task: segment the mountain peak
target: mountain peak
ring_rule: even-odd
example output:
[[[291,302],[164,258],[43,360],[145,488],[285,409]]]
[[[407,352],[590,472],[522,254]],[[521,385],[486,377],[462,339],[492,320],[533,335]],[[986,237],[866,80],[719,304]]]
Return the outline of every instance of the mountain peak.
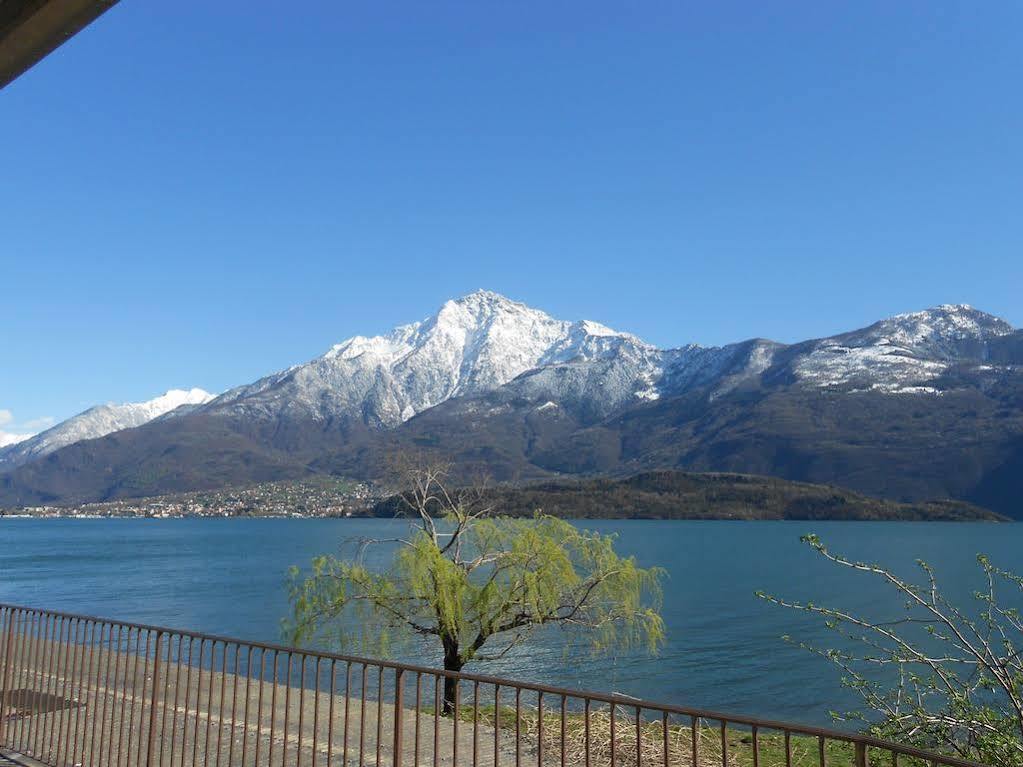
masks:
[[[479,302],[503,304],[522,304],[513,300],[502,294],[487,289],[479,288],[458,298],[451,300],[456,303],[462,303]]]
[[[571,322],[556,320],[545,312],[496,292],[484,289],[479,289],[461,297],[447,301],[434,318],[447,317],[463,312],[462,316],[476,322],[489,323],[496,315],[512,315],[531,323],[553,323],[563,330],[570,330],[576,334],[598,338],[616,338],[627,339],[637,344],[648,346],[642,340],[631,334],[615,330],[603,324],[590,320],[582,320]]]
[[[525,304],[511,299],[503,295],[490,290],[478,289],[462,296],[445,301],[434,317],[455,311],[464,312],[472,316],[489,316],[495,313],[523,311],[540,312]]]
[[[967,304],[942,304],[924,310],[896,315],[877,323],[866,330],[879,332],[888,336],[890,341],[911,346],[921,343],[929,344],[955,342],[971,339],[981,341],[1015,332],[1011,324],[1000,318],[977,309]]]
[[[1005,322],[996,316],[975,308],[971,304],[961,303],[943,303],[918,311],[902,313],[895,315],[888,319],[911,318],[917,318],[925,316],[936,317],[966,317],[979,318],[998,323]]]
[[[480,289],[458,298],[446,301],[437,314],[419,324],[427,325],[449,319],[453,319],[462,324],[488,324],[501,315],[509,315],[530,318],[534,321],[555,321],[544,312],[494,292]]]

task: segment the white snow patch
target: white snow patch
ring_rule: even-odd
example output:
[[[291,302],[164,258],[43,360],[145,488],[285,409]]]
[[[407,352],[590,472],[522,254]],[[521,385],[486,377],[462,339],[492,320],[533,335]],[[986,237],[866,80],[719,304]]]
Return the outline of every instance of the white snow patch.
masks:
[[[0,431],[0,447],[6,447],[21,443],[36,435],[30,433],[24,434]]]

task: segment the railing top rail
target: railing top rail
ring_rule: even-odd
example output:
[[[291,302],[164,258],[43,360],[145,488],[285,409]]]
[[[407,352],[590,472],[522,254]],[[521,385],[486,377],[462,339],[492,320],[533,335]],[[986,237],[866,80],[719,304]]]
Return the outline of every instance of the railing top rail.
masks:
[[[614,693],[603,693],[514,680],[483,674],[448,671],[440,668],[290,646],[282,644],[256,641],[152,624],[148,624],[0,602],[0,610],[28,613],[73,620],[111,625],[217,643],[229,644],[277,653],[284,653],[359,665],[364,665],[451,678],[508,688],[513,688],[551,695],[690,717],[815,737],[878,748],[946,767],[989,767],[981,763],[939,754],[866,735],[809,725],[652,701]]]

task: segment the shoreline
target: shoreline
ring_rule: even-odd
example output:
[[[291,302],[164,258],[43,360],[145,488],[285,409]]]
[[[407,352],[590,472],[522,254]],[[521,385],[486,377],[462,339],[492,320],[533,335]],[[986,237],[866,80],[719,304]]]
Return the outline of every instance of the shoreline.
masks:
[[[817,523],[822,522],[856,524],[939,524],[946,525],[977,524],[981,525],[1018,524],[1021,520],[1005,517],[952,519],[948,518],[929,519],[911,518],[854,519],[842,518],[769,518],[711,517],[654,517],[644,516],[622,517],[590,516],[558,516],[569,522],[669,522],[708,523],[719,522],[742,523]],[[297,514],[233,515],[190,514],[170,515],[142,515],[62,514],[42,514],[0,513],[0,521],[7,519],[36,520],[139,520],[166,521],[203,519],[208,520],[302,520],[375,520],[388,521],[402,518],[396,517],[385,517],[366,514],[333,515]],[[495,518],[505,517],[513,519],[522,519],[515,515],[495,515]]]

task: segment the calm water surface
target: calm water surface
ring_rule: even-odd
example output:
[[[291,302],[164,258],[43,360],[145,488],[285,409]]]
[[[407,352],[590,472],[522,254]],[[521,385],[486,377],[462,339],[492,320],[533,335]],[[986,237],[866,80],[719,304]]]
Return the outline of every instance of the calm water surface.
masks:
[[[1023,525],[895,523],[684,522],[676,521],[585,521],[582,526],[619,534],[619,548],[645,564],[667,569],[664,610],[669,642],[656,658],[627,654],[593,659],[577,648],[566,653],[557,631],[543,636],[530,648],[485,669],[489,673],[568,686],[620,692],[651,699],[811,723],[829,723],[828,710],[847,709],[856,700],[838,684],[837,674],[828,664],[780,640],[782,634],[826,642],[830,636],[804,616],[763,603],[752,595],[756,590],[863,611],[875,616],[898,614],[900,601],[867,575],[851,573],[824,562],[797,540],[803,532],[817,532],[831,548],[855,558],[881,562],[906,575],[914,575],[916,557],[931,562],[948,591],[966,601],[980,582],[974,556],[985,551],[1002,567],[1023,572]],[[387,537],[407,527],[407,522],[388,520],[183,519],[175,520],[40,520],[0,518],[0,601],[179,627],[258,640],[279,641],[279,620],[288,610],[283,576],[291,564],[302,564],[353,536]],[[433,665],[438,659],[419,653],[414,661]]]

